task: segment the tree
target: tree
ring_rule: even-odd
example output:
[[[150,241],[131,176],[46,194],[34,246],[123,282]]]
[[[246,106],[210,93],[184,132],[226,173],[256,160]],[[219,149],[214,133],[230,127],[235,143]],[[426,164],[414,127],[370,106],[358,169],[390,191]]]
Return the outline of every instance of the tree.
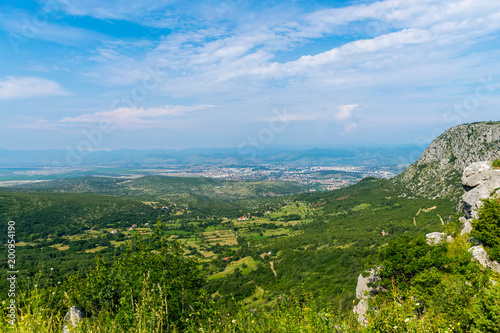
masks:
[[[138,236],[129,244],[126,253],[118,258],[114,259],[112,263],[106,263],[98,258],[96,267],[82,278],[74,277],[68,284],[68,293],[73,302],[86,312],[93,315],[105,314],[110,315],[121,325],[124,330],[132,326],[137,319],[137,309],[148,309],[140,313],[161,327],[165,331],[169,331],[175,328],[182,328],[187,318],[199,309],[204,299],[204,294],[201,288],[204,282],[204,277],[195,260],[183,256],[182,249],[178,243],[171,243],[167,241],[168,235],[159,228],[148,239],[143,239]]]
[[[409,236],[405,235],[389,243],[386,249],[383,250],[381,254],[383,261],[383,268],[380,275],[388,286],[393,280],[399,287],[404,289],[409,287],[413,279],[417,274],[434,266],[444,266],[446,258],[446,246],[442,244],[435,246],[430,246],[426,241],[425,237],[421,236],[413,239]]]
[[[472,222],[473,229],[471,235],[483,243],[488,253],[493,260],[500,260],[500,200],[497,198],[492,198],[488,199],[482,199],[483,205],[478,211],[479,218]]]

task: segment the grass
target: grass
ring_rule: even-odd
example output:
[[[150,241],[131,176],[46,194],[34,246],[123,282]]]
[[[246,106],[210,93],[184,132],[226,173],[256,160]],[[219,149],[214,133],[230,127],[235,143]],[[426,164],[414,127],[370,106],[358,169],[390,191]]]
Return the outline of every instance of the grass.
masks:
[[[212,275],[208,277],[209,280],[223,278],[230,274],[232,274],[236,268],[240,268],[242,270],[242,274],[247,274],[251,271],[255,269],[257,266],[257,262],[251,257],[247,257],[240,259],[240,260],[229,263],[225,270],[221,272]],[[243,264],[246,264],[246,268],[242,268]]]
[[[492,162],[492,165],[494,169],[500,169],[500,160],[495,160],[497,161]]]
[[[363,203],[364,204],[360,204],[356,206],[351,209],[353,211],[360,211],[365,209],[369,209],[372,205],[371,204],[367,204]]]
[[[243,307],[234,314],[215,311],[204,315],[198,312],[187,315],[185,320],[186,326],[184,333],[215,332],[225,333],[242,332],[264,333],[279,332],[299,332],[310,333],[333,332],[361,332],[362,328],[357,323],[351,311],[333,305],[321,306],[318,301],[311,296],[290,297],[274,303],[270,306],[259,306],[253,303],[251,308]],[[62,331],[63,319],[70,304],[64,300],[60,310],[55,311],[46,308],[46,296],[43,289],[35,287],[32,282],[28,287],[22,291],[23,305],[17,312],[16,326],[11,326],[5,319],[0,320],[0,332],[30,333],[34,332],[53,333]],[[168,324],[165,312],[167,305],[166,301],[162,303],[160,307],[151,308],[151,300],[159,295],[144,287],[144,299],[135,303],[132,309],[134,321],[127,331],[133,333],[145,333],[162,332],[181,333],[179,329]],[[124,331],[117,318],[112,314],[105,313],[94,317],[90,316],[82,319],[76,327],[69,326],[69,332],[97,332],[120,333]],[[62,291],[56,288],[51,296],[52,303],[59,298]],[[253,297],[259,297],[265,293],[259,287]]]
[[[84,251],[87,253],[95,253],[102,250],[108,248],[105,246],[99,246],[92,249],[88,249]]]
[[[51,245],[50,247],[56,248],[57,250],[64,251],[69,249],[69,246],[67,245],[63,245],[62,243],[58,243],[58,244]]]

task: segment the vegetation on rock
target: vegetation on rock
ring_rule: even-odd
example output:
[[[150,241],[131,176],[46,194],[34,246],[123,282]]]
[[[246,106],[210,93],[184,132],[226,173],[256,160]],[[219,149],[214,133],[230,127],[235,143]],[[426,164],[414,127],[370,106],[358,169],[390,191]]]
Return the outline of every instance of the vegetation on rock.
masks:
[[[473,221],[472,224],[473,225],[472,236],[483,243],[488,253],[492,260],[500,261],[500,199],[496,198],[482,199],[483,204],[479,211],[479,219]]]

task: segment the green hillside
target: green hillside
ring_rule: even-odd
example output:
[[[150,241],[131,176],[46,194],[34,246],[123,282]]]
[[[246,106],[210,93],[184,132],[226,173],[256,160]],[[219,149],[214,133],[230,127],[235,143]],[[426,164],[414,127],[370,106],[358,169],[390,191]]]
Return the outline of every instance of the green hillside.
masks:
[[[130,179],[122,179],[102,177],[85,177],[60,179],[48,182],[42,182],[18,186],[16,188],[24,191],[28,190],[37,191],[47,191],[65,193],[96,193],[121,196],[135,196],[165,199],[173,199],[177,201],[199,201],[208,200],[233,201],[244,198],[271,197],[309,191],[310,187],[299,183],[275,181],[231,181],[209,178],[183,177],[145,176],[140,178]]]

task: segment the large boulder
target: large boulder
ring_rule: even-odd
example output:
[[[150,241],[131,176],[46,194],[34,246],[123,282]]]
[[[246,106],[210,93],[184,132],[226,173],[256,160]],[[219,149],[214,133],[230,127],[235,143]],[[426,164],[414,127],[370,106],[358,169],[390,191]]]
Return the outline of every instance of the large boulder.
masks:
[[[494,169],[491,162],[487,161],[477,162],[470,165],[465,168],[462,178],[463,187],[466,191],[461,198],[461,205],[467,218],[478,218],[477,210],[482,204],[481,199],[488,198],[495,192],[500,193],[499,189],[500,187],[500,169]]]
[[[431,245],[435,245],[447,239],[447,234],[445,233],[437,232],[434,232],[426,234],[426,239],[428,244]]]
[[[490,259],[487,253],[484,248],[480,245],[476,246],[471,247],[468,251],[472,253],[472,259],[475,260],[480,263],[483,267],[488,268],[492,270],[497,273],[500,273],[500,265],[498,262],[490,260]]]

